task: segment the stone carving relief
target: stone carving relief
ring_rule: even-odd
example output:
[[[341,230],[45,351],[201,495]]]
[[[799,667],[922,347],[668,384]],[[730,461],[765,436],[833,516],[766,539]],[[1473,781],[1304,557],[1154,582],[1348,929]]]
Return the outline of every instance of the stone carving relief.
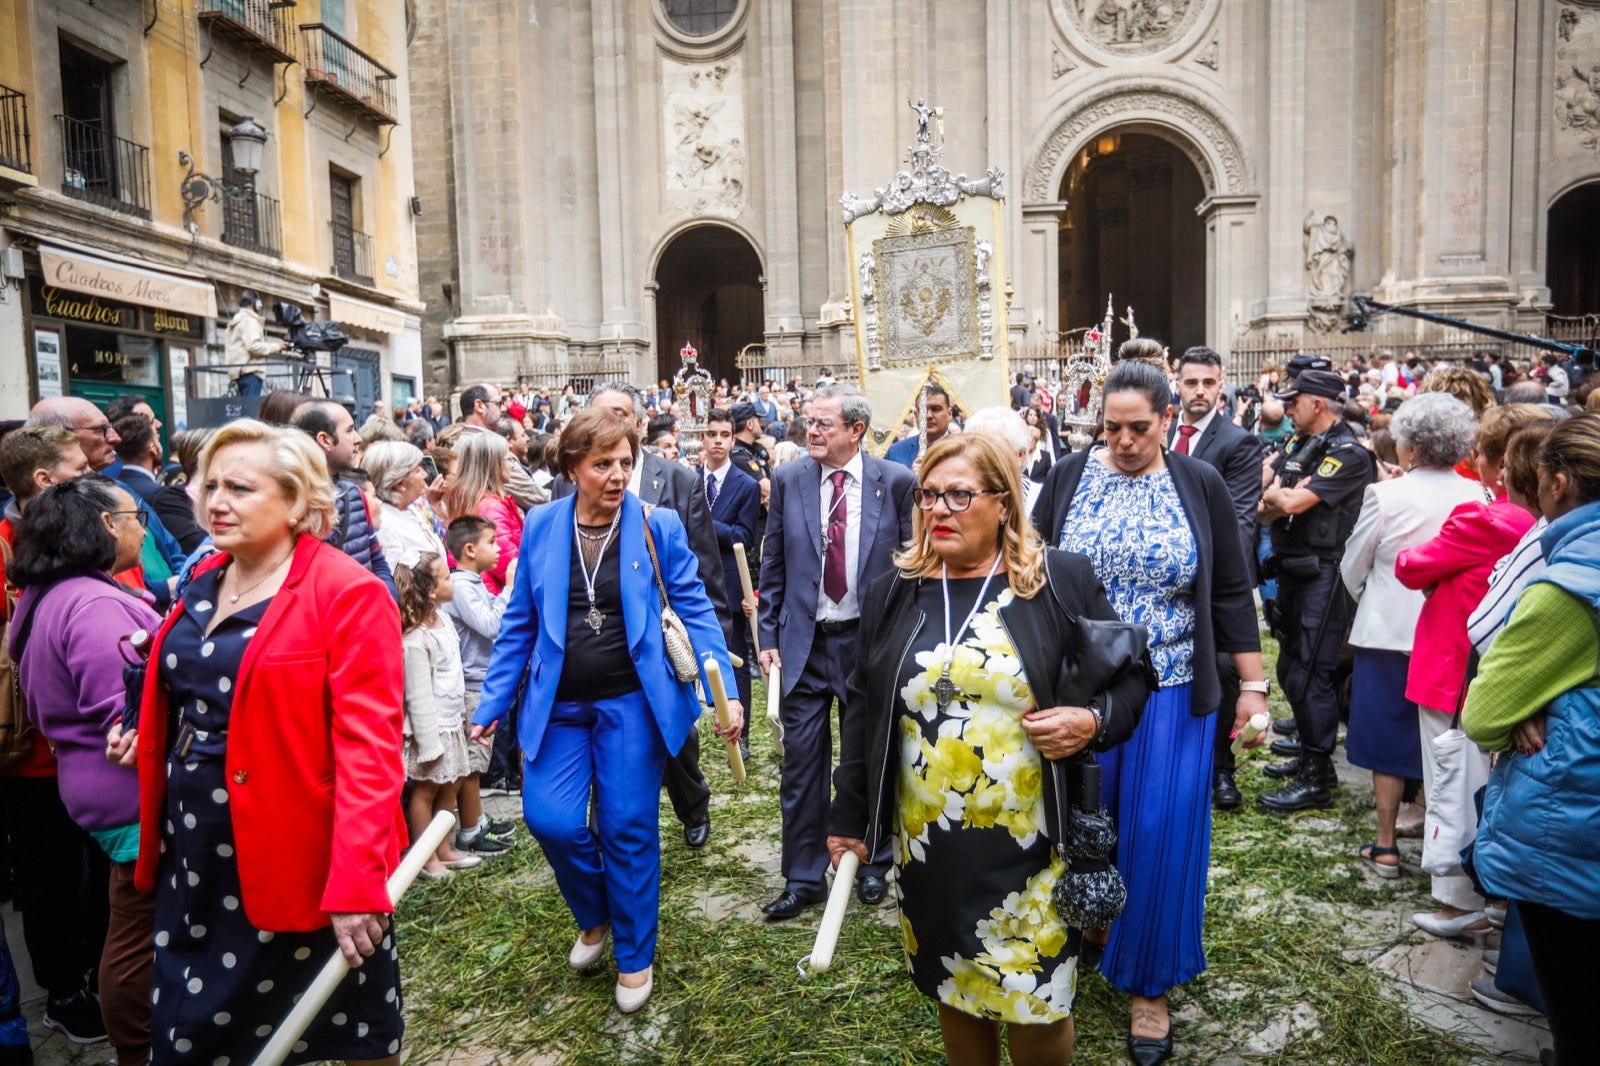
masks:
[[[1330,214],[1319,217],[1315,210],[1308,212],[1303,224],[1306,284],[1310,316],[1308,324],[1314,331],[1328,333],[1339,327],[1345,307],[1354,251],[1337,218]]]
[[[1205,4],[1204,0],[1065,0],[1070,15],[1080,32],[1093,44],[1113,54],[1136,55],[1154,52],[1180,39],[1196,20]]]
[[[1053,48],[1051,58],[1051,70],[1053,78],[1058,79],[1075,69],[1075,65],[1060,48]]]
[[[1056,201],[1065,157],[1082,145],[1089,135],[1118,124],[1158,116],[1156,122],[1179,129],[1185,136],[1180,146],[1198,169],[1208,195],[1240,195],[1253,193],[1255,179],[1235,132],[1221,122],[1206,103],[1183,88],[1169,84],[1158,86],[1143,82],[1111,84],[1091,96],[1054,129],[1028,167],[1024,183],[1024,204]],[[1195,146],[1204,144],[1215,156],[1221,169],[1220,175],[1209,154]]]
[[[1195,58],[1195,62],[1214,71],[1219,68],[1219,42],[1213,38],[1199,53]]]
[[[1574,140],[1583,148],[1600,155],[1600,11],[1584,10],[1572,3],[1563,3],[1558,10],[1554,94],[1557,137]]]
[[[664,95],[664,205],[671,209],[731,219],[740,215],[746,200],[745,108],[742,57],[735,55],[710,63],[685,63],[663,57],[662,84]]]

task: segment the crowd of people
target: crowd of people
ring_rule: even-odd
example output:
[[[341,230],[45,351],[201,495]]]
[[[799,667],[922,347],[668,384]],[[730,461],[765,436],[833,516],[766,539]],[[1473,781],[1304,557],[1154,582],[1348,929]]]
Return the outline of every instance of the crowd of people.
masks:
[[[442,883],[523,845],[516,825],[487,816],[484,796],[520,794],[525,824],[573,917],[572,968],[614,960],[617,1009],[640,1011],[652,996],[658,941],[663,787],[689,849],[713,834],[699,723],[715,674],[730,682],[727,719],[705,731],[750,757],[745,721],[757,677],[776,693],[782,881],[761,909],[772,923],[797,918],[826,897],[828,869],[854,852],[861,903],[897,902],[912,981],[934,1001],[951,1063],[1061,1063],[1071,1056],[1077,976],[1091,966],[1129,999],[1128,1055],[1146,1065],[1174,1054],[1167,993],[1205,971],[1203,920],[1213,818],[1244,803],[1236,752],[1268,712],[1260,616],[1278,645],[1276,682],[1293,713],[1253,740],[1281,754],[1254,800],[1278,815],[1334,805],[1336,745],[1374,779],[1376,833],[1351,859],[1382,880],[1404,876],[1397,837],[1423,834],[1436,911],[1414,915],[1416,927],[1439,938],[1507,931],[1473,992],[1496,1011],[1547,1013],[1560,1061],[1581,1061],[1578,961],[1600,939],[1596,685],[1600,518],[1600,390],[1585,370],[1553,356],[1528,373],[1491,355],[1433,366],[1383,353],[1339,367],[1309,355],[1230,386],[1220,355],[1200,346],[1173,357],[1147,337],[1128,342],[1101,386],[1093,446],[1072,452],[1066,422],[1089,398],[1022,370],[1005,405],[971,411],[933,382],[881,459],[866,446],[873,411],[861,390],[832,380],[721,384],[690,441],[670,383],[552,390],[474,382],[446,405],[430,398],[360,415],[334,400],[267,392],[254,418],[170,435],[146,402],[52,397],[0,431],[7,660],[15,664],[20,704],[0,738],[0,808],[28,958],[47,999],[43,1023],[82,1044],[109,1040],[121,1065],[252,1059],[332,950],[353,967],[290,1058],[397,1061],[404,1038],[399,964],[386,878],[439,812],[458,825],[423,861],[421,878]],[[1062,917],[1085,853],[1074,827],[1103,809],[1117,829],[1109,865],[1127,888],[1121,916],[1098,928],[1073,928]],[[0,941],[0,1066],[28,1060],[12,956]]]

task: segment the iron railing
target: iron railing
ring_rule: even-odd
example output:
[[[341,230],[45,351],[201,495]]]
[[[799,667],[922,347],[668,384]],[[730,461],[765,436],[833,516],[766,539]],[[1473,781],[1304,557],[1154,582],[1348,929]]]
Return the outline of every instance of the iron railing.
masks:
[[[395,124],[398,111],[394,72],[321,23],[301,25],[304,48],[305,85],[310,92],[326,94],[379,124]]]
[[[31,174],[31,140],[26,95],[20,91],[0,85],[0,167]]]
[[[295,0],[198,0],[197,15],[201,23],[209,25],[213,35],[219,34],[237,41],[249,48],[267,55],[276,63],[295,62],[293,32],[289,11],[295,7]]]
[[[63,166],[62,190],[67,194],[115,210],[149,219],[151,215],[151,187],[148,147],[109,134],[98,126],[58,114],[61,135]]]
[[[236,197],[231,195],[223,197],[223,241],[228,244],[275,258],[282,255],[281,226],[281,206],[278,200],[254,190],[248,181],[241,181],[242,175],[224,168],[224,181],[243,188],[243,194]]]
[[[332,242],[332,269],[335,276],[351,280],[370,287],[374,284],[373,265],[373,248],[371,236],[339,221],[330,221],[329,225]]]

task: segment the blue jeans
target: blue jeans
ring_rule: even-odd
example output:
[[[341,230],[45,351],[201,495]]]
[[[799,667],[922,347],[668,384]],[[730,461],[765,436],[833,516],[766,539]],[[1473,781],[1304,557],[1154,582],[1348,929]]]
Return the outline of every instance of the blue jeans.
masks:
[[[29,1043],[26,1020],[21,1011],[19,982],[14,963],[5,935],[4,926],[0,923],[0,1045],[15,1047],[27,1047]]]
[[[258,373],[241,373],[236,380],[237,394],[241,396],[257,396],[262,395],[264,388],[264,377]]]
[[[525,765],[523,796],[525,821],[550,863],[558,885],[580,930],[610,923],[618,972],[632,973],[652,965],[658,927],[660,878],[659,795],[668,752],[642,689],[610,700],[556,701],[538,751]],[[596,795],[598,838],[587,822],[591,791]]]

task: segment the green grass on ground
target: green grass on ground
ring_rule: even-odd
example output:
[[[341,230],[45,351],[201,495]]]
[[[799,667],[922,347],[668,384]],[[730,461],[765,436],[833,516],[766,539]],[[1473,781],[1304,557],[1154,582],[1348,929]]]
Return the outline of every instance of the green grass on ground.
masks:
[[[575,975],[564,961],[576,931],[538,848],[522,831],[517,850],[449,883],[420,884],[407,896],[399,917],[411,1063],[690,1063],[701,1066],[810,1063],[943,1064],[934,1006],[912,988],[891,906],[867,913],[854,901],[830,972],[802,981],[794,968],[810,947],[821,909],[792,922],[767,924],[758,909],[779,890],[777,764],[763,720],[756,720],[749,780],[735,793],[716,744],[704,744],[703,764],[714,790],[712,843],[700,853],[685,849],[669,807],[663,804],[663,892],[654,997],[644,1011],[624,1018],[612,1007],[613,968]],[[1395,912],[1431,908],[1424,877],[1386,883],[1361,870],[1353,855],[1372,834],[1371,792],[1346,785],[1334,810],[1281,818],[1254,808],[1266,755],[1250,754],[1239,773],[1246,808],[1215,816],[1205,938],[1209,970],[1170,997],[1180,1061],[1450,1066],[1467,1060],[1471,1049],[1414,1021],[1371,961],[1399,939]],[[1096,974],[1079,977],[1077,1063],[1126,1063],[1127,1003]]]

